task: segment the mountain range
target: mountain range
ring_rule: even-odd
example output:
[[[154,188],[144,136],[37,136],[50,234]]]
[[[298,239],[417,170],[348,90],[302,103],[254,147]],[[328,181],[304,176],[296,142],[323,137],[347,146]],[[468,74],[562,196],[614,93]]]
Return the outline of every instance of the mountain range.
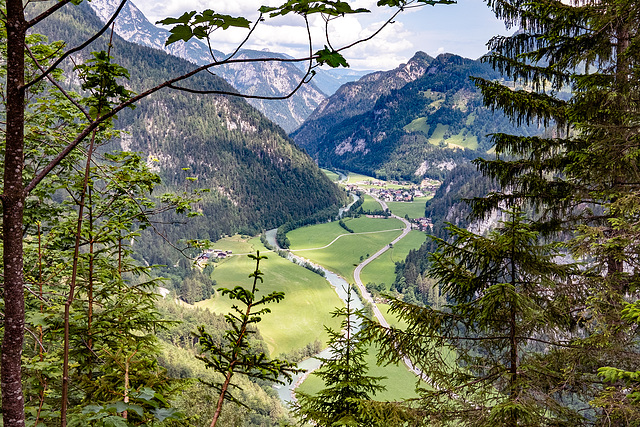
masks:
[[[289,99],[275,100],[250,99],[247,101],[288,132],[295,130],[320,103],[344,83],[358,78],[367,73],[353,70],[329,70],[317,69],[316,74],[311,83],[305,84]],[[282,97],[288,95],[306,75],[304,64],[299,65],[289,62],[256,62],[251,64],[226,65],[215,67],[214,72],[223,78],[242,94],[272,97]],[[165,47],[169,32],[152,24],[136,6],[129,0],[114,22],[114,31],[125,40],[141,45],[161,50],[199,65],[209,64],[212,60],[211,52],[206,44],[196,39],[186,42],[180,41]],[[120,0],[92,0],[89,4],[101,21],[106,22],[116,10]],[[250,58],[292,58],[287,55],[265,51],[241,50],[235,58],[241,59]],[[227,54],[214,49],[213,54],[217,60],[225,58]]]

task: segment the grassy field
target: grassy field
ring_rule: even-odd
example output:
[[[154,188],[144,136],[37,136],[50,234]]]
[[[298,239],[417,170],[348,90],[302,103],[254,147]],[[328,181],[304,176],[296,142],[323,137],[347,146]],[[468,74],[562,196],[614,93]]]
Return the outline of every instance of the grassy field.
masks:
[[[336,173],[332,171],[325,169],[321,169],[330,180],[334,182],[338,182],[340,180],[340,176]]]
[[[376,178],[364,175],[351,172],[348,172],[347,184],[354,184],[358,182],[372,180],[376,180]]]
[[[387,389],[375,395],[375,399],[381,401],[397,401],[417,397],[415,390],[416,376],[409,371],[404,365],[396,366],[392,365],[388,366],[376,366],[375,348],[369,348],[366,360],[369,370],[366,375],[381,377],[387,377],[380,382]],[[298,389],[303,392],[312,394],[322,389],[324,385],[321,379],[315,375],[311,374],[302,384]]]
[[[364,199],[362,206],[363,211],[368,212],[372,212],[379,211],[382,209],[381,205],[370,196],[366,194],[361,195]]]
[[[419,248],[427,238],[425,233],[414,230],[409,233],[406,237],[401,240],[392,248],[388,250],[378,258],[370,263],[362,270],[361,278],[364,284],[371,282],[378,283],[385,283],[388,289],[395,279],[395,262],[399,262],[404,261],[410,250]]]
[[[296,254],[313,261],[344,277],[347,281],[353,281],[354,264],[358,264],[363,259],[373,254],[400,235],[403,225],[401,221],[394,219],[375,219],[363,217],[344,221],[356,233],[371,232],[385,230],[393,230],[369,234],[349,234],[336,223],[323,224],[300,228],[287,234],[291,243],[290,247]],[[336,236],[346,233],[346,235],[338,239],[330,247],[323,249],[311,249],[321,247],[331,242]],[[301,249],[310,249],[303,251],[298,251]]]
[[[431,125],[426,124],[427,117],[422,117],[412,121],[412,122],[404,126],[404,130],[408,132],[421,132],[427,135]]]
[[[407,327],[407,323],[403,321],[398,320],[394,314],[389,313],[390,305],[386,304],[378,303],[377,305],[384,317],[388,321],[389,325],[400,329],[404,329]]]
[[[416,197],[413,202],[387,202],[387,204],[392,213],[403,218],[406,214],[410,218],[420,218],[425,216],[425,205],[427,200],[431,199],[431,197]]]
[[[269,259],[261,261],[260,268],[264,273],[264,283],[259,286],[260,294],[269,293],[273,291],[282,291],[286,294],[284,301],[269,307],[273,312],[264,316],[259,329],[273,356],[303,347],[308,343],[313,342],[318,339],[325,344],[327,338],[322,325],[338,327],[338,322],[331,318],[330,312],[343,304],[333,289],[324,278],[292,263],[272,253],[265,253]],[[221,287],[231,287],[237,285],[251,286],[252,281],[247,277],[255,268],[255,262],[245,256],[234,256],[216,264],[212,277]],[[256,252],[255,250],[267,251],[257,238],[249,240],[236,238],[224,239],[216,243],[216,248],[225,249],[233,247],[234,253]],[[214,298],[197,303],[198,306],[206,307],[217,313],[227,313],[231,310],[232,301],[219,295]]]

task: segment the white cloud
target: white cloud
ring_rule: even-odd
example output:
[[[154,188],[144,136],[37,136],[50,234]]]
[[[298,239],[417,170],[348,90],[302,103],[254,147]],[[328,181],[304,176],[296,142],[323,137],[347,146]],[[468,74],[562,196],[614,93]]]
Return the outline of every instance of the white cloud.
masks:
[[[497,20],[482,0],[458,0],[458,5],[413,8],[401,13],[394,24],[387,27],[371,41],[361,44],[344,53],[353,68],[371,69],[381,67],[392,68],[411,57],[419,49],[433,56],[443,52],[452,52],[476,59],[486,52],[485,43],[491,36],[504,30],[504,25]],[[257,10],[261,5],[278,6],[286,0],[133,0],[152,22],[171,16],[178,16],[188,10],[203,10],[209,8],[219,12],[255,20],[258,15]],[[308,37],[301,16],[290,14],[284,17],[269,19],[259,25],[257,30],[246,47],[259,50],[264,49],[296,56],[308,54],[307,41]],[[348,0],[354,8],[368,8],[372,13],[353,15],[337,19],[330,24],[330,37],[335,49],[372,34],[395,10],[387,7],[376,7],[377,0]],[[213,43],[216,48],[229,53],[246,35],[246,30],[216,31]],[[318,15],[310,19],[315,51],[324,47],[324,23]]]

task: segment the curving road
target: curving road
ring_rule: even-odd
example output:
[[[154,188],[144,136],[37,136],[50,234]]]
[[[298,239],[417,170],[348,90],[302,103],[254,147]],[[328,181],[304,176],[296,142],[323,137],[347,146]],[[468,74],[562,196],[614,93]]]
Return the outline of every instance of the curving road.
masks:
[[[394,245],[408,234],[411,230],[411,223],[404,218],[391,214],[391,217],[398,219],[405,224],[402,234],[395,239],[389,244],[358,265],[354,272],[354,277],[355,283],[364,299],[371,304],[374,316],[381,325],[386,328],[390,326],[375,302],[367,290],[361,279],[361,272],[364,267],[387,251],[393,245]],[[414,366],[412,362],[407,357],[403,357],[403,361],[409,370],[426,382],[438,390],[440,388],[423,372]],[[387,210],[388,206],[385,202],[370,194],[367,194],[380,204],[383,210]]]
[[[405,226],[400,236],[365,260],[357,266],[354,272],[354,280],[357,287],[358,287],[363,298],[372,305],[374,315],[380,324],[385,327],[389,327],[388,323],[367,290],[361,279],[361,273],[363,268],[384,253],[393,245],[394,245],[408,234],[411,230],[411,223],[404,218],[391,214],[391,217],[395,218],[403,222]],[[385,202],[370,194],[368,195],[374,198],[374,200],[380,204],[383,210],[387,210],[388,206]]]

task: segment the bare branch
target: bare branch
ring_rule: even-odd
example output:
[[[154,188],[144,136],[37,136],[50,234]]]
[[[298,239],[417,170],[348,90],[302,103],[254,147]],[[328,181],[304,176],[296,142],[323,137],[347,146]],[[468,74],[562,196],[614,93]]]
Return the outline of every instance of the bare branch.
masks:
[[[75,106],[83,113],[88,120],[91,120],[89,113],[65,90],[61,87],[59,83],[47,72],[45,72],[44,67],[41,66],[37,59],[28,46],[25,46],[28,54],[38,68],[42,71],[42,75],[46,77],[48,81],[52,84]]]
[[[67,4],[71,2],[71,0],[60,0],[54,5],[33,19],[27,22],[26,24],[28,28],[32,27],[38,23],[45,19]]]
[[[111,25],[115,20],[123,8],[127,1],[128,0],[122,0],[120,5],[111,17],[102,28],[86,41],[80,45],[66,52],[62,55],[41,75],[23,86],[23,89],[26,89],[40,81],[47,75],[55,69],[56,69],[61,62],[73,53],[83,50],[86,47],[101,36]],[[64,0],[65,3],[71,0]]]

